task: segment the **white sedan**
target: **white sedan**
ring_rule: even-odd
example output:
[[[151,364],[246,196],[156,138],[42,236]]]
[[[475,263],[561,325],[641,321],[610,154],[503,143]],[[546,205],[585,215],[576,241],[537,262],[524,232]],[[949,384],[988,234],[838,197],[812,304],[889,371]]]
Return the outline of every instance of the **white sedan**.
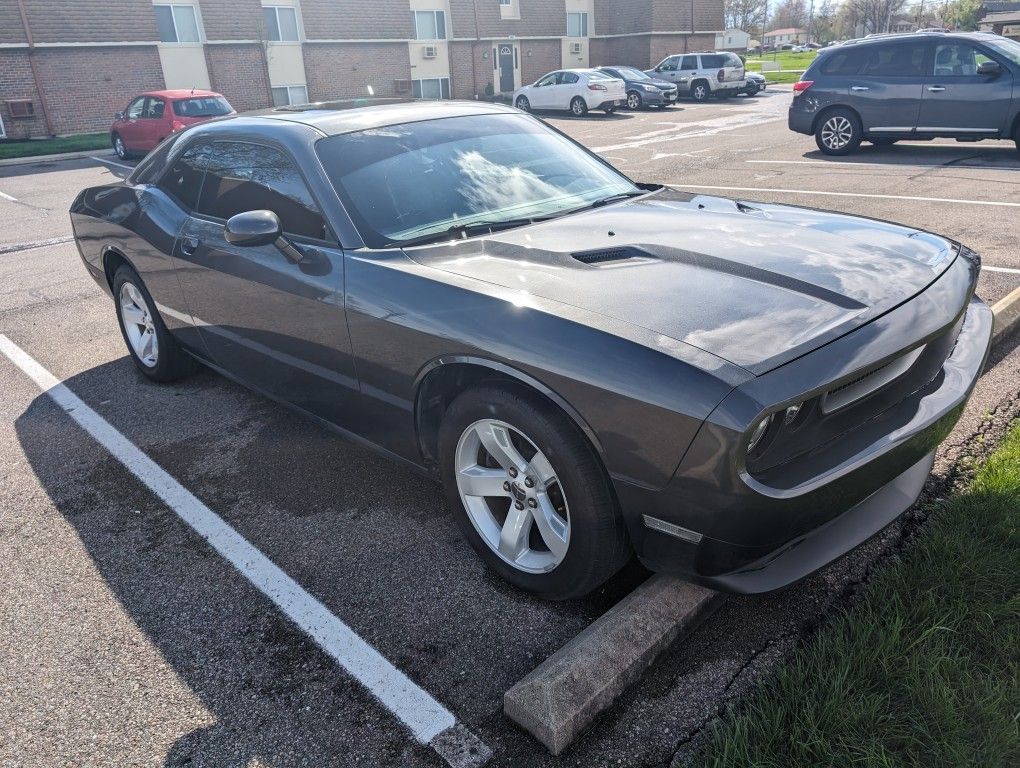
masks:
[[[531,85],[523,86],[514,93],[512,104],[523,111],[540,110],[568,110],[577,116],[584,116],[590,110],[602,110],[609,114],[626,103],[626,88],[624,82],[595,69],[568,69],[550,72]]]

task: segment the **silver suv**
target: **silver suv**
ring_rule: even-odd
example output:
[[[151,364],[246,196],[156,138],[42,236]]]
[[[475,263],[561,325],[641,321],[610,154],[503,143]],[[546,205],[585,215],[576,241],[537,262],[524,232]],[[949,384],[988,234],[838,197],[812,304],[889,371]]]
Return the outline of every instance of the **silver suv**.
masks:
[[[746,85],[743,62],[735,53],[722,51],[671,55],[662,60],[655,68],[646,71],[650,76],[676,83],[679,95],[692,97],[695,101],[704,101],[713,95],[723,99],[742,93]]]

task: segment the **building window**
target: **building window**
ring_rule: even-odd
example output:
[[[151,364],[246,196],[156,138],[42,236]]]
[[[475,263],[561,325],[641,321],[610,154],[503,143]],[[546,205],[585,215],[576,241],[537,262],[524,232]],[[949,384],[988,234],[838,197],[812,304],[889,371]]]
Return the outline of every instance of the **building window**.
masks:
[[[584,12],[571,12],[567,14],[567,37],[588,37],[588,13]]]
[[[266,39],[273,42],[299,42],[299,35],[296,8],[289,6],[264,6],[263,11]]]
[[[412,90],[414,98],[429,99],[446,99],[450,98],[450,83],[449,78],[437,78],[415,79],[412,83]]]
[[[274,106],[282,106],[306,104],[308,103],[307,89],[305,85],[293,85],[289,86],[276,86],[272,87],[272,93]]]
[[[508,7],[512,5],[512,0],[499,0],[499,5],[502,6],[508,6]]]
[[[434,11],[417,11],[413,12],[416,40],[441,40],[447,38],[446,29],[445,12],[440,10]]]
[[[168,43],[188,43],[199,42],[200,38],[195,7],[191,5],[154,5],[155,16],[161,42]]]

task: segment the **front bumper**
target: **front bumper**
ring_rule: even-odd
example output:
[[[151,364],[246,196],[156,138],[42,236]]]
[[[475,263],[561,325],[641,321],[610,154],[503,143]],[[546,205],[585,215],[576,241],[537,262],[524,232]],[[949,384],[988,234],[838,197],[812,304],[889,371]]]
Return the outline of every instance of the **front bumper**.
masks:
[[[914,503],[925,482],[935,449],[954,427],[982,370],[990,344],[992,316],[988,306],[971,296],[978,269],[958,257],[955,265],[918,297],[857,331],[746,385],[763,392],[777,392],[777,406],[797,398],[796,387],[813,386],[840,371],[840,361],[860,359],[863,351],[875,348],[879,360],[913,328],[924,331],[920,338],[938,338],[960,326],[959,336],[934,379],[892,406],[820,447],[797,471],[763,477],[751,476],[740,459],[743,427],[725,423],[728,417],[715,413],[703,427],[669,484],[657,492],[614,481],[639,559],[652,570],[671,573],[712,588],[741,593],[766,592],[789,585],[834,560],[881,531]],[[666,531],[650,527],[645,516],[666,523]],[[962,297],[966,309],[950,317],[944,307],[960,306]]]

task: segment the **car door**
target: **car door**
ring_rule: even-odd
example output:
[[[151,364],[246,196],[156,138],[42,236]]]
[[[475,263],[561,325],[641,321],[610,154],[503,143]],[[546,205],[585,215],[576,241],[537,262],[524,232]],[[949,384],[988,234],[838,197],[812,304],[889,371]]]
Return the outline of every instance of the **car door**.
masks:
[[[569,109],[572,99],[581,93],[581,89],[585,87],[585,85],[578,74],[574,72],[561,72],[558,76],[555,88],[554,102],[553,106],[558,109]]]
[[[682,89],[689,90],[691,84],[695,77],[701,74],[699,66],[699,57],[696,55],[684,55],[680,60],[675,80]]]
[[[545,109],[553,106],[553,99],[557,82],[558,72],[553,72],[544,76],[538,80],[528,94],[529,99],[533,108]]]
[[[149,152],[167,135],[166,112],[166,103],[164,99],[156,97],[147,97],[139,125],[141,130],[141,148]]]
[[[671,82],[678,82],[681,56],[670,56],[665,59],[655,68],[654,72],[660,77]]]
[[[893,135],[911,133],[918,124],[926,69],[931,47],[928,40],[922,37],[890,43],[865,46],[861,49],[862,57],[857,75],[849,80],[848,102],[860,115],[865,133],[883,133]]]
[[[1007,122],[1013,89],[1013,79],[1009,70],[978,45],[958,40],[947,40],[936,42],[932,69],[925,81],[918,125],[918,132],[985,135],[1009,134]],[[978,66],[987,61],[994,61],[1000,65],[999,73],[992,75],[978,74]]]
[[[117,129],[127,149],[133,151],[138,151],[144,148],[144,132],[143,116],[147,97],[142,96],[133,100],[125,111],[123,120]]]
[[[358,390],[344,308],[343,255],[292,156],[280,147],[248,141],[217,141],[193,146],[194,164],[204,173],[194,213],[185,224],[173,254],[183,293],[212,362],[250,385],[334,423],[348,423],[357,406]],[[296,264],[275,245],[248,247],[233,245],[225,239],[225,223],[232,215],[253,210],[271,210],[279,217],[285,237],[293,244],[301,258]]]

